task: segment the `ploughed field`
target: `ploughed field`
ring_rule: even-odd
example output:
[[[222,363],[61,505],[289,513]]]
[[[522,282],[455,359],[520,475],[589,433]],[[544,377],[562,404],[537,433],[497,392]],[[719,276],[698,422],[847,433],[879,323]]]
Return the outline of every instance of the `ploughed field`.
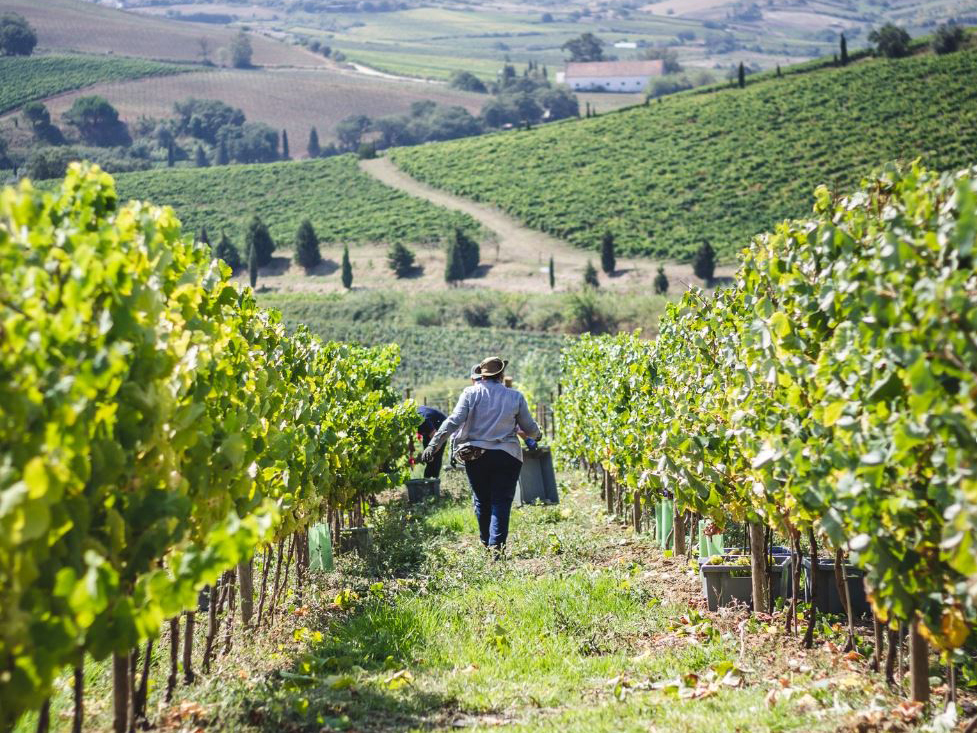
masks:
[[[531,226],[587,248],[597,249],[605,229],[614,232],[619,251],[687,260],[703,241],[711,241],[722,256],[731,256],[749,237],[770,228],[772,222],[809,213],[814,186],[827,182],[840,189],[852,188],[876,167],[895,159],[920,159],[937,168],[951,170],[972,162],[977,143],[977,50],[971,49],[944,56],[923,55],[899,60],[873,59],[799,75],[759,80],[742,89],[724,89],[706,94],[682,94],[656,103],[590,119],[547,125],[540,128],[392,151],[396,163],[414,177],[457,194],[496,205]]]

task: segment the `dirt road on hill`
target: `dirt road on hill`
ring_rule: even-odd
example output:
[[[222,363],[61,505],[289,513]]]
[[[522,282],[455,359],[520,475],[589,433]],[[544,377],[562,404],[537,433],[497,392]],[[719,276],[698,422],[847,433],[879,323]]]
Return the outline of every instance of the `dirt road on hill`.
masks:
[[[550,235],[530,228],[493,206],[478,203],[432,187],[413,178],[401,170],[387,157],[359,162],[362,170],[387,185],[446,208],[467,213],[495,235],[495,241],[482,247],[482,262],[491,266],[490,271],[476,281],[481,286],[514,291],[548,291],[547,267],[550,256],[554,259],[558,290],[578,287],[589,259],[599,269],[599,253],[579,249]],[[617,271],[613,277],[600,276],[602,287],[618,290],[650,290],[659,264],[663,264],[671,285],[670,292],[680,292],[689,284],[702,285],[688,264],[662,263],[646,258],[630,258],[618,257]],[[732,268],[717,268],[716,277],[732,275]]]

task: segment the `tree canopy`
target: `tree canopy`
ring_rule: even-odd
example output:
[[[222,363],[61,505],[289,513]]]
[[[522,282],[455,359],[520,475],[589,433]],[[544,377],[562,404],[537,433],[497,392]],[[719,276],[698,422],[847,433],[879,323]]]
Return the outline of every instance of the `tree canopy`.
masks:
[[[577,62],[588,62],[604,60],[603,50],[604,42],[589,31],[576,38],[567,40],[560,49],[569,52],[570,56],[570,61]]]
[[[38,39],[35,30],[22,15],[16,13],[8,12],[0,15],[0,55],[5,56],[21,55],[30,56],[37,44]]]

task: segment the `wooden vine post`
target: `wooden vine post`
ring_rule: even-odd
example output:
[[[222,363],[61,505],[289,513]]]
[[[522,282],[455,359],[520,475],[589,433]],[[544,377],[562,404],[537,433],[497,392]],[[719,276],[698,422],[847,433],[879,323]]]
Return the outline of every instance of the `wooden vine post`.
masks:
[[[673,528],[673,544],[674,550],[673,557],[677,558],[686,554],[686,524],[685,526],[686,513],[680,510],[678,501],[674,501]]]
[[[114,653],[112,660],[113,682],[113,733],[126,733],[127,729],[129,702],[129,685],[128,654]]]
[[[240,598],[240,604],[242,624],[246,628],[250,628],[252,621],[254,611],[253,600],[254,595],[253,588],[253,566],[252,561],[249,560],[240,562],[237,568]]]
[[[755,613],[761,612],[768,607],[768,595],[767,562],[765,552],[765,528],[763,524],[756,522],[749,522],[748,527],[750,543],[753,609]]]
[[[917,702],[928,702],[930,695],[928,653],[928,644],[919,631],[919,619],[912,621],[909,632],[909,668],[911,684],[911,698]]]

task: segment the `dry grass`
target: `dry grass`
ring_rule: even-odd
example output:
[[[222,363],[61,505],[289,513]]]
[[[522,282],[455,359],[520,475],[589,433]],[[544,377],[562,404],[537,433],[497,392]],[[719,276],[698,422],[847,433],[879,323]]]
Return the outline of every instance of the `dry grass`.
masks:
[[[130,122],[141,116],[166,117],[173,115],[173,103],[191,97],[219,99],[244,111],[248,120],[262,122],[288,131],[292,157],[304,157],[310,128],[315,125],[324,144],[331,138],[333,129],[340,120],[352,114],[380,115],[407,112],[412,102],[430,99],[442,104],[461,105],[476,114],[485,97],[455,91],[439,86],[392,81],[333,69],[270,69],[242,70],[222,69],[172,77],[102,84],[58,97],[48,104],[53,114],[61,114],[79,95],[100,94],[116,106],[124,119]]]
[[[217,61],[219,49],[227,46],[237,30],[215,25],[170,20],[120,11],[80,0],[0,0],[0,10],[17,12],[25,16],[38,32],[40,49],[74,50],[92,53],[109,53],[172,61],[201,61],[200,38],[207,38],[211,60]],[[328,63],[325,59],[304,49],[252,34],[253,63],[260,66],[321,66]]]

